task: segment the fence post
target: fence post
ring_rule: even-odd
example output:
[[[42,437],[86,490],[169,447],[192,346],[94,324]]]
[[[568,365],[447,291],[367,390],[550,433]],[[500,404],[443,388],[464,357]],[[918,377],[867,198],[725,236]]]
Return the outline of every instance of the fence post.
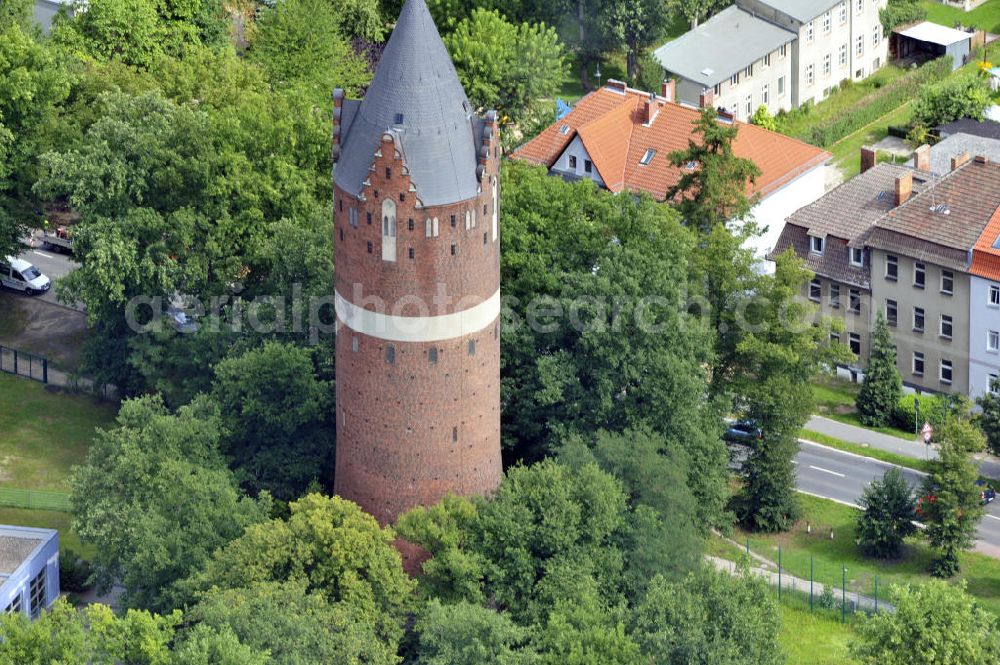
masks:
[[[878,611],[878,577],[879,576],[875,575],[874,580],[874,609],[876,614]]]
[[[15,376],[18,375],[18,352],[15,348],[15,350],[13,350],[14,368],[14,372],[13,372]]]
[[[810,557],[810,580],[809,603],[809,607],[811,613],[814,608],[814,559],[812,554]]]
[[[42,358],[42,366],[43,378],[42,380],[43,384],[48,384],[48,362],[47,358]]]
[[[842,623],[846,623],[846,566],[842,566]]]
[[[751,559],[750,542],[750,540],[748,536],[746,539],[746,551],[748,560]]]
[[[778,547],[778,598],[780,603],[781,597],[781,584],[782,578],[781,574],[782,568],[782,550],[780,544]]]

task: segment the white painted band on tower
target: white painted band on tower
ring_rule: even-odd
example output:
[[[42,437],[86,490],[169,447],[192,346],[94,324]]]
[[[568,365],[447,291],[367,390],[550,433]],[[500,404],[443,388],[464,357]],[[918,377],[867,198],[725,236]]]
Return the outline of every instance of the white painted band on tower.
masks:
[[[501,311],[500,289],[497,290],[492,296],[480,304],[460,312],[439,316],[411,317],[388,315],[361,308],[344,299],[339,293],[335,293],[335,308],[338,319],[345,325],[356,332],[388,341],[418,343],[449,340],[476,333],[486,328],[497,319]]]

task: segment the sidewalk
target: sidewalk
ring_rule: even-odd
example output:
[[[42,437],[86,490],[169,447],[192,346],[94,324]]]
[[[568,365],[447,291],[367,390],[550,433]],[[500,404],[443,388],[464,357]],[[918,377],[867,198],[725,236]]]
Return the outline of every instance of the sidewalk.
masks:
[[[810,585],[809,581],[791,575],[783,571],[780,577],[782,590],[809,594]],[[853,604],[859,611],[874,612],[876,604],[874,598],[851,591],[847,593],[847,602]],[[707,555],[706,559],[716,570],[734,575],[738,573],[738,563],[718,557]],[[749,569],[751,574],[761,577],[772,586],[778,586],[779,576],[776,570],[776,565],[771,564],[774,570],[755,565]],[[824,593],[825,585],[820,582],[813,582],[813,591],[814,597],[818,598]],[[878,603],[878,611],[894,612],[895,608],[890,604],[880,599]],[[832,587],[838,607],[842,599],[842,589],[838,586]]]
[[[848,442],[891,452],[915,459],[936,458],[938,454],[936,446],[928,446],[917,440],[916,435],[912,441],[851,425],[820,416],[812,416],[805,427],[810,430]],[[986,454],[975,455],[980,462],[979,473],[985,477],[1000,480],[1000,459]]]

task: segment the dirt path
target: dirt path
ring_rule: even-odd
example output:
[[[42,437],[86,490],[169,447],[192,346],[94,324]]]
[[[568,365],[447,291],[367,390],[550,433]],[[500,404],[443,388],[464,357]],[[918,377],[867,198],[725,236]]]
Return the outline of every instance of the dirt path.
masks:
[[[87,335],[86,318],[83,313],[38,299],[6,291],[0,291],[0,344],[48,358],[53,367],[66,371],[74,371],[79,365],[79,350]]]

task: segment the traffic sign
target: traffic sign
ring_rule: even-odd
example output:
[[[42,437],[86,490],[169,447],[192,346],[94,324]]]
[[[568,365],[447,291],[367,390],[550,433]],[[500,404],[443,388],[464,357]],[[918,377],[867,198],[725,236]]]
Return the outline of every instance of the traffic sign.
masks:
[[[929,422],[925,422],[923,427],[921,430],[925,444],[929,444],[931,441],[934,429]]]

